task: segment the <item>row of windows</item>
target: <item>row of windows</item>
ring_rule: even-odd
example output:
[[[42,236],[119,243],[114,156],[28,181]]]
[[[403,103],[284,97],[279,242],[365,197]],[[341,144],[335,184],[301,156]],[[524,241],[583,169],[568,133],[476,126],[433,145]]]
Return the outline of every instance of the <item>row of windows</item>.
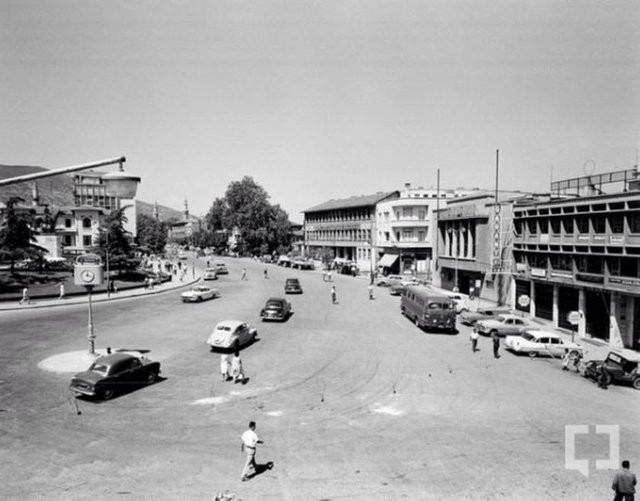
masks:
[[[571,235],[575,233],[586,234],[592,233],[599,234],[612,233],[616,234],[629,233],[640,233],[640,213],[632,213],[624,215],[617,213],[607,215],[601,214],[567,216],[552,218],[533,218],[525,221],[521,220],[514,220],[514,227],[516,235],[521,235],[525,229],[529,235],[544,234],[549,233]]]
[[[63,240],[63,245],[66,246],[74,246],[75,244],[75,237],[71,235],[64,235]],[[91,235],[86,235],[82,236],[82,246],[85,247],[91,247],[93,244],[93,240]]]
[[[360,208],[360,209],[328,211],[324,212],[308,214],[305,215],[305,220],[307,223],[328,222],[362,220],[370,220],[372,215],[372,210],[369,208]]]
[[[613,256],[609,257],[581,255],[553,254],[530,254],[515,252],[515,258],[517,263],[524,264],[534,268],[552,269],[562,271],[587,273],[604,275],[606,273],[612,276],[628,277],[635,278],[640,277],[640,259],[632,257],[621,257]]]
[[[371,241],[371,229],[360,229],[358,230],[330,230],[308,231],[307,234],[307,239],[313,241],[323,240],[324,241]]]

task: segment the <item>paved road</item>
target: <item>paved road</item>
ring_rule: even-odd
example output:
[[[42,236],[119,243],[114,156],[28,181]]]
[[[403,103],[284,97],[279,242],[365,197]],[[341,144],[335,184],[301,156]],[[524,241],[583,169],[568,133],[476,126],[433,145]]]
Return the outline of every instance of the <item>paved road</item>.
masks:
[[[561,373],[558,361],[504,355],[498,361],[492,358],[489,341],[481,338],[480,353],[471,354],[466,326],[456,336],[423,333],[399,314],[399,299],[378,288],[376,300],[368,301],[365,279],[334,275],[340,304],[330,304],[329,287],[319,273],[269,267],[270,279],[262,278],[263,265],[249,261],[228,259],[231,273],[214,284],[224,293],[220,299],[199,304],[180,304],[177,292],[95,306],[96,345],[151,350],[150,357],[161,360],[164,381],[101,404],[69,398],[67,375],[45,373],[36,364],[51,355],[86,348],[86,308],[80,305],[41,310],[0,313],[0,355],[2,362],[0,393],[0,496],[4,499],[211,499],[215,493],[230,488],[244,500],[359,499],[601,499],[609,497],[611,472],[595,470],[594,460],[608,455],[607,437],[593,434],[595,424],[619,424],[621,432],[621,456],[639,465],[638,391],[612,386],[607,392],[573,374]],[[243,386],[219,381],[219,357],[209,352],[204,342],[215,323],[225,318],[237,318],[256,323],[260,340],[241,353],[250,382]],[[298,275],[306,293],[290,297],[295,314],[284,324],[260,324],[257,317],[261,305],[268,296],[281,295],[285,277]],[[239,451],[239,436],[253,418],[266,445],[258,449],[258,463],[273,462],[273,468],[242,484],[239,479],[244,459]],[[577,457],[590,459],[590,477],[565,468],[565,425],[590,424],[592,433],[578,438]],[[240,268],[246,266],[250,280],[240,281]]]

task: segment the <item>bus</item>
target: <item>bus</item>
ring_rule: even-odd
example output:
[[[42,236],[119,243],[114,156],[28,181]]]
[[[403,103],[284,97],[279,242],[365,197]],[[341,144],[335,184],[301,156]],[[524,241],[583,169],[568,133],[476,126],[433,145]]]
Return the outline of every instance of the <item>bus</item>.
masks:
[[[434,291],[425,286],[417,285],[408,285],[403,292],[401,299],[401,313],[414,322],[416,326],[422,329],[435,330],[444,330],[453,333],[457,332],[456,327],[456,309],[454,301],[450,298]]]

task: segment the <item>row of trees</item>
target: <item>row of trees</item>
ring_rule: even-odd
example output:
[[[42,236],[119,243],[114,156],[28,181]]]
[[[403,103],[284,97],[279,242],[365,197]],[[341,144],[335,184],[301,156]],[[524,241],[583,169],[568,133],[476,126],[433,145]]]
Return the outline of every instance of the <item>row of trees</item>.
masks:
[[[195,244],[202,246],[211,246],[217,248],[225,248],[230,236],[235,237],[235,242],[230,250],[242,254],[270,254],[275,253],[282,254],[290,251],[291,239],[291,225],[287,212],[278,205],[272,205],[269,201],[270,197],[266,190],[249,176],[244,176],[242,180],[230,183],[223,197],[214,199],[211,207],[206,216],[206,229],[194,236]]]

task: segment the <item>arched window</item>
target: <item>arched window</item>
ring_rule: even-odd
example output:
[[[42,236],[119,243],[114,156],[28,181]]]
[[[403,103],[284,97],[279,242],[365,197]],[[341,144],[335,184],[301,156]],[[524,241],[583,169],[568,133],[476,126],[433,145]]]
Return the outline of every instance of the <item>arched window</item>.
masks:
[[[91,228],[92,224],[92,222],[90,218],[86,217],[84,219],[83,217],[82,224],[83,228]]]

